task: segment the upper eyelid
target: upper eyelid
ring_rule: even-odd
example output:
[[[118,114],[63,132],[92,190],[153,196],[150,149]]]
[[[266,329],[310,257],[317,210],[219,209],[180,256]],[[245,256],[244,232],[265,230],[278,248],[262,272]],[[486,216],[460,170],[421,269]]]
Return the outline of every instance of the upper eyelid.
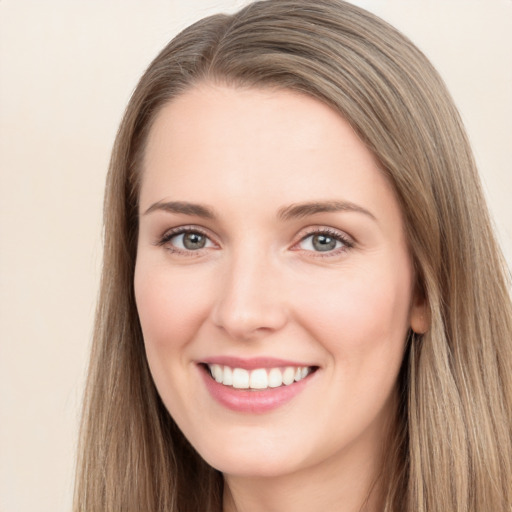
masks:
[[[344,231],[335,228],[324,226],[317,226],[313,228],[307,229],[306,233],[303,232],[296,242],[295,241],[289,249],[293,251],[302,251],[308,254],[308,257],[315,258],[334,258],[346,253],[356,247],[356,241]],[[326,234],[335,238],[342,244],[342,246],[325,252],[303,249],[300,245],[303,241],[312,236],[317,234]]]
[[[166,243],[171,239],[176,236],[189,232],[195,232],[207,237],[211,241],[216,244],[218,243],[213,235],[207,230],[198,226],[190,225],[180,226],[174,228],[168,229],[160,236],[158,238],[155,245],[162,245]]]
[[[351,243],[355,243],[355,239],[344,231],[336,228],[325,226],[314,226],[307,228],[302,229],[297,236],[299,242],[311,235],[326,233],[327,234],[338,237],[342,240]]]
[[[346,244],[351,246],[356,243],[353,237],[342,230],[330,226],[320,225],[315,226],[308,226],[300,230],[295,236],[291,246],[294,247],[309,236],[325,233],[338,238]],[[165,230],[163,234],[159,236],[156,242],[156,245],[162,245],[168,242],[172,237],[189,232],[196,232],[205,236],[216,245],[220,245],[218,239],[209,229],[194,225],[183,225]]]

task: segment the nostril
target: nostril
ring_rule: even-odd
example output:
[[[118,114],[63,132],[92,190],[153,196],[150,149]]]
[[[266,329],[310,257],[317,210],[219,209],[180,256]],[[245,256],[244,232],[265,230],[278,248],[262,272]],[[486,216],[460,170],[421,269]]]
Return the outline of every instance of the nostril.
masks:
[[[280,329],[287,323],[287,315],[285,310],[278,304],[264,304],[232,303],[230,304],[222,304],[213,312],[212,319],[216,327],[226,332],[232,339],[247,340],[267,336]]]

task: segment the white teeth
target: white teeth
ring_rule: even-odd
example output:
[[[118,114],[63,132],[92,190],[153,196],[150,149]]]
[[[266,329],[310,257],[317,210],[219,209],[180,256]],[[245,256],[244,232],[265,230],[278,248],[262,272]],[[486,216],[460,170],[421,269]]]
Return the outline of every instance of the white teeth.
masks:
[[[239,368],[235,368],[232,373],[233,387],[239,389],[245,389],[249,388],[249,373],[247,370]]]
[[[212,375],[216,381],[222,383],[223,381],[223,371],[221,367],[219,365],[215,364],[211,366],[211,369]]]
[[[227,366],[224,366],[223,373],[223,378],[222,383],[225,385],[233,385],[233,373],[231,368]]]
[[[269,387],[273,388],[278,387],[282,385],[282,372],[277,368],[272,368],[269,373],[268,378],[268,383]]]
[[[288,385],[289,385],[294,382],[295,378],[295,369],[292,367],[286,367],[285,371],[283,373],[283,384]]]
[[[265,369],[256,369],[251,372],[250,377],[250,389],[266,389],[268,386],[268,378],[267,373]]]
[[[283,385],[287,386],[306,378],[313,369],[310,367],[299,367],[273,368],[269,369],[261,368],[250,371],[242,368],[232,368],[228,366],[222,366],[217,363],[208,365],[212,376],[216,382],[238,389],[251,389],[260,390],[279,387]]]

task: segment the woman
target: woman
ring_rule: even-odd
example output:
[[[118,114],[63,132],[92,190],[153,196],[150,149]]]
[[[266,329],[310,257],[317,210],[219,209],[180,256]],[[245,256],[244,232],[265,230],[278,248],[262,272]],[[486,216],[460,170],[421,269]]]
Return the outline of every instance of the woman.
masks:
[[[254,3],[232,16],[214,16],[200,21],[176,37],[149,66],[130,101],[114,147],[105,200],[105,261],[85,408],[75,510],[222,511],[285,510],[402,511],[510,511],[512,504],[512,309],[506,283],[506,269],[492,231],[474,163],[459,116],[440,78],[425,58],[409,41],[375,16],[341,1],[284,0]]]

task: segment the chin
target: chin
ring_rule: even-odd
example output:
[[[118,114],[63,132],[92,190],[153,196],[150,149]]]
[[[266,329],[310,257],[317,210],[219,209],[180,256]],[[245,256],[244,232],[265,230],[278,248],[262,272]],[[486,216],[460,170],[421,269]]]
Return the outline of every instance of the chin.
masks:
[[[208,464],[224,474],[248,477],[277,477],[297,471],[301,466],[307,463],[305,459],[306,454],[294,445],[285,445],[280,441],[264,439],[257,440],[255,435],[248,435],[241,440],[235,436],[229,436],[222,441],[196,446],[198,452]]]
[[[269,454],[260,454],[257,456],[245,456],[239,453],[237,453],[232,456],[215,456],[205,459],[210,465],[222,473],[226,475],[250,478],[266,478],[283,476],[295,472],[298,468],[294,462],[289,460],[284,461],[281,457],[267,456]]]

